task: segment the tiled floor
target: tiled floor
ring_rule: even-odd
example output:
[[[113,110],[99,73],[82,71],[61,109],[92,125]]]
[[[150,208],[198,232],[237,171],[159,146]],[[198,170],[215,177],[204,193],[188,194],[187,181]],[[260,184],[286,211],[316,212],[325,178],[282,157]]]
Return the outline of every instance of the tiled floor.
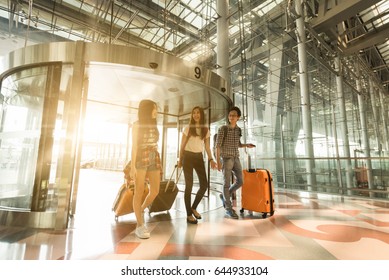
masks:
[[[108,186],[101,178],[96,178],[94,183],[89,182],[88,187],[80,188],[76,214],[71,222],[71,228],[60,232],[20,228],[0,227],[0,260],[166,260],[210,260],[233,259],[256,260],[389,260],[389,203],[366,200],[362,198],[350,199],[322,195],[316,198],[309,198],[305,195],[277,189],[275,196],[276,210],[274,216],[263,219],[258,212],[251,216],[246,213],[237,220],[225,218],[222,204],[218,197],[218,192],[212,191],[209,197],[204,198],[198,210],[203,216],[197,225],[187,224],[182,192],[180,192],[173,207],[169,212],[146,214],[146,221],[151,233],[151,238],[146,240],[137,239],[134,234],[135,224],[134,214],[123,216],[116,222],[111,209],[113,199],[120,184]],[[121,176],[106,173],[102,175],[106,182],[121,180]],[[236,209],[240,209],[239,192]]]

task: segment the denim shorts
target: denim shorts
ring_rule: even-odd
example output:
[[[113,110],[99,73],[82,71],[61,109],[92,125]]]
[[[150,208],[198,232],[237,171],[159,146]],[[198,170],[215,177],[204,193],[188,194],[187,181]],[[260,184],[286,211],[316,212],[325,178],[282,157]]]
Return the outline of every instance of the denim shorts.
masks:
[[[136,159],[135,168],[138,169],[144,169],[147,171],[161,170],[161,164],[159,152],[155,149],[143,148],[138,151],[137,161]]]

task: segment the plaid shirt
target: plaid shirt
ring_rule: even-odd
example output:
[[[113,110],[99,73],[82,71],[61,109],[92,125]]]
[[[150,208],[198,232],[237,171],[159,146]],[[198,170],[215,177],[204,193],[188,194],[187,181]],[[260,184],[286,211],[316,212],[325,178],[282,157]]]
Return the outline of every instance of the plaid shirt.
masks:
[[[161,169],[161,161],[160,156],[158,150],[158,143],[157,145],[158,138],[157,129],[153,127],[140,130],[139,129],[139,133],[144,133],[138,140],[138,147],[135,166],[138,168],[146,168],[154,163],[158,169]],[[150,154],[154,152],[154,159],[150,159]]]
[[[241,146],[240,137],[241,129],[237,126],[234,127],[236,128],[231,128],[228,125],[227,134],[225,138],[223,146],[222,144],[225,130],[224,130],[223,126],[218,129],[217,144],[217,146],[221,148],[220,156],[223,158],[235,157],[239,157],[239,149],[237,149]]]

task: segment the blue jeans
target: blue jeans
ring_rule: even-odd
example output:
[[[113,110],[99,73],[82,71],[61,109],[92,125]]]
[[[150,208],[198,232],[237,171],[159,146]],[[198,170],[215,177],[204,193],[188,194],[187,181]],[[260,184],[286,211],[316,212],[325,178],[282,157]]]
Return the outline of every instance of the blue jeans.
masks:
[[[223,193],[225,204],[226,211],[232,209],[231,194],[232,193],[240,188],[243,184],[243,173],[241,163],[239,157],[234,157],[230,158],[222,158],[223,165],[222,169],[224,178]],[[232,174],[234,177],[234,183],[231,185]]]

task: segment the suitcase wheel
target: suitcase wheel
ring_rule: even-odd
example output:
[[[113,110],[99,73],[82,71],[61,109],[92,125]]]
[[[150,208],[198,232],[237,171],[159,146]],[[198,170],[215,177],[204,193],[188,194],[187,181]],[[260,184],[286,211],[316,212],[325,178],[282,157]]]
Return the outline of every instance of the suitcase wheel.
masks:
[[[263,213],[262,215],[262,219],[263,217],[264,219],[267,217],[267,213]]]
[[[274,211],[272,211],[271,213],[270,211],[270,216],[273,216],[274,215]]]
[[[251,216],[253,216],[253,211],[252,210],[248,210],[248,214]],[[243,208],[241,208],[240,211],[241,214],[244,214],[245,209]]]

